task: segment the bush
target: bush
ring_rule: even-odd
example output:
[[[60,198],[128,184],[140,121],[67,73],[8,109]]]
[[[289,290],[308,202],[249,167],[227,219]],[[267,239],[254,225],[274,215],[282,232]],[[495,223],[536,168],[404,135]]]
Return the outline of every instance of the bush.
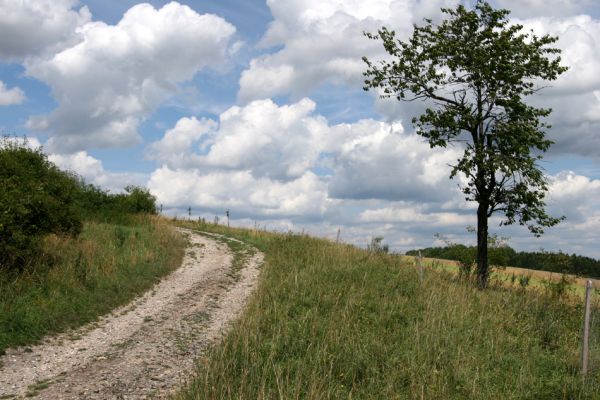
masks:
[[[82,223],[74,203],[79,191],[79,181],[75,175],[61,171],[49,161],[40,148],[34,149],[29,147],[26,139],[20,141],[4,137],[0,143],[0,224],[0,270],[22,270],[37,252],[40,240],[46,234],[51,233],[76,235],[81,231]]]
[[[130,185],[125,188],[127,195],[121,195],[123,207],[127,212],[137,214],[139,213],[156,214],[156,198],[150,193],[148,189],[137,186]]]

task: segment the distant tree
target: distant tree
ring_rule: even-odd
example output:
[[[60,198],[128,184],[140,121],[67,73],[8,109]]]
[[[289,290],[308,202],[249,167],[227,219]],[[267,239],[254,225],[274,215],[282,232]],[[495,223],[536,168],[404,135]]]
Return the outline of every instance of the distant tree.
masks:
[[[383,27],[377,34],[365,33],[368,38],[382,41],[385,49],[393,58],[375,63],[363,57],[367,66],[364,90],[381,90],[382,97],[408,101],[419,100],[427,101],[428,107],[423,114],[412,120],[418,134],[427,139],[431,147],[444,147],[456,142],[464,144],[464,154],[452,167],[451,178],[462,172],[469,181],[462,189],[467,201],[477,201],[477,280],[480,287],[485,289],[488,279],[488,219],[494,212],[502,212],[505,217],[502,224],[511,224],[517,221],[537,236],[543,234],[543,228],[557,224],[561,219],[549,216],[545,210],[546,179],[537,163],[552,142],[545,137],[545,129],[550,127],[539,119],[548,116],[552,110],[527,105],[523,98],[540,90],[538,82],[555,79],[567,69],[560,65],[559,49],[548,47],[558,39],[547,35],[540,37],[522,31],[522,25],[508,23],[509,10],[494,10],[487,2],[478,1],[472,11],[461,5],[454,9],[441,9],[449,17],[438,25],[426,18],[424,26],[415,26],[412,37],[405,42],[395,39],[395,32]]]
[[[155,214],[157,213],[156,204],[156,197],[150,193],[148,189],[143,187],[133,185],[129,185],[125,187],[126,194],[122,196],[126,211],[132,213],[140,213]],[[191,214],[191,207],[190,212]]]
[[[389,245],[387,244],[383,244],[383,242],[384,238],[382,236],[372,237],[370,244],[368,244],[367,249],[369,251],[375,253],[380,253],[387,254],[389,251]]]
[[[5,138],[0,140],[0,270],[22,270],[37,252],[40,240],[45,234],[52,233],[75,235],[79,233],[82,227],[80,215],[75,205],[75,200],[79,192],[79,179],[74,175],[60,170],[50,162],[41,150],[31,148],[26,139]]]

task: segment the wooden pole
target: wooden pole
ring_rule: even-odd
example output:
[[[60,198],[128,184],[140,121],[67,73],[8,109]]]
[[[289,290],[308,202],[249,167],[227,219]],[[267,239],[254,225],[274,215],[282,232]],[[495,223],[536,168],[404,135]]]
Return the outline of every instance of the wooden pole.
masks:
[[[424,278],[423,268],[422,261],[422,255],[420,250],[419,249],[417,260],[417,266],[419,274],[420,281],[422,282]]]
[[[590,314],[590,306],[592,289],[593,285],[591,280],[588,280],[586,284],[585,306],[584,313],[584,322],[583,337],[582,350],[581,373],[585,376],[588,371],[588,364],[589,342],[589,336]]]

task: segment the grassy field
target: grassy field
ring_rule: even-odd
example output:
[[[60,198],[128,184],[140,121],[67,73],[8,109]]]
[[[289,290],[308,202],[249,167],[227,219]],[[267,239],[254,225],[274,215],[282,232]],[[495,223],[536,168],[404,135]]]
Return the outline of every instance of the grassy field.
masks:
[[[161,219],[149,216],[131,217],[129,225],[119,225],[89,222],[84,225],[83,233],[76,239],[50,235],[45,239],[43,252],[38,263],[22,275],[12,277],[0,275],[0,353],[8,347],[33,344],[47,334],[61,332],[93,320],[118,306],[126,303],[149,288],[163,276],[180,265],[185,245],[184,239],[173,232],[173,228]]]
[[[506,286],[515,286],[519,285],[519,277],[527,277],[527,285],[539,289],[543,289],[548,287],[561,281],[561,279],[566,279],[567,284],[565,288],[568,293],[572,294],[581,299],[585,296],[585,286],[588,280],[591,280],[594,288],[600,289],[600,280],[591,278],[583,278],[573,275],[539,270],[535,270],[515,267],[503,267],[499,268],[493,267],[491,279],[496,283],[501,283]],[[456,274],[459,272],[458,262],[453,260],[429,258],[423,257],[422,261],[424,265],[433,269],[441,269]],[[408,263],[416,263],[416,257],[412,256],[400,256]]]
[[[517,399],[600,399],[600,373],[593,360],[592,372],[583,383],[579,371],[579,340],[582,322],[579,302],[560,300],[541,290],[497,287],[482,291],[460,282],[450,272],[427,270],[421,283],[413,265],[396,256],[373,254],[353,247],[298,235],[286,235],[210,226],[201,228],[229,234],[254,244],[267,255],[259,287],[243,316],[224,339],[199,360],[196,378],[175,398],[180,399]],[[592,354],[600,354],[596,343]]]

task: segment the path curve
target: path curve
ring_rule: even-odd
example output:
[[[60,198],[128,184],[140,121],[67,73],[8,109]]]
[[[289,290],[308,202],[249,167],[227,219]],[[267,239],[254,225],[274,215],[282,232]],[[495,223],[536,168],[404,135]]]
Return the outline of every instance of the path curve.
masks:
[[[28,348],[10,349],[0,359],[0,397],[35,395],[37,399],[130,399],[163,398],[180,386],[193,372],[195,358],[203,352],[208,345],[220,337],[228,324],[238,316],[256,284],[263,255],[255,249],[248,253],[243,267],[237,275],[231,273],[233,255],[226,244],[188,230],[179,230],[188,235],[190,243],[180,268],[168,275],[152,289],[129,304],[94,322],[74,331],[46,339],[42,344]]]

